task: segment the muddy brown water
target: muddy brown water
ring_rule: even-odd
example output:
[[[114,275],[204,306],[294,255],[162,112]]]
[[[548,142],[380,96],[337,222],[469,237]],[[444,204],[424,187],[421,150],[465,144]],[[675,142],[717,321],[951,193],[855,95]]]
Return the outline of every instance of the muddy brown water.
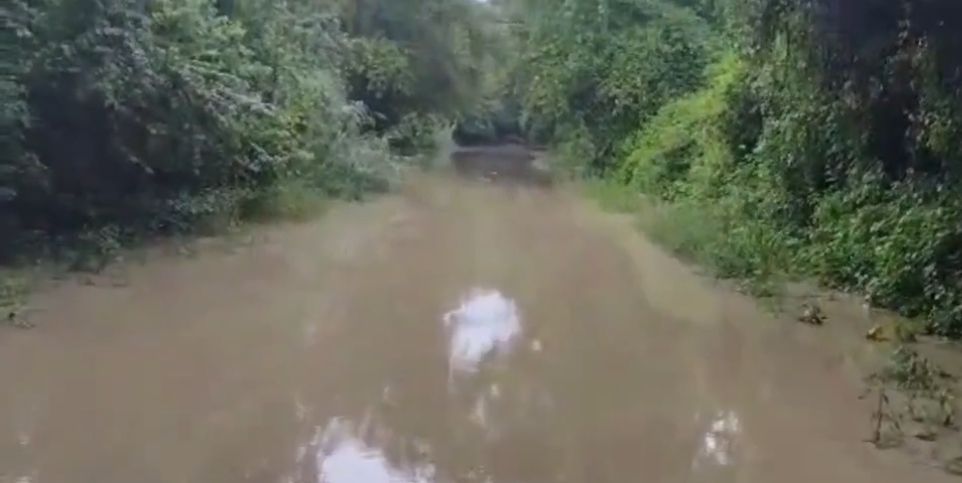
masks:
[[[267,482],[287,483],[572,482],[937,482],[950,477],[897,452],[880,452],[861,441],[871,434],[871,402],[858,400],[861,384],[839,357],[811,335],[815,329],[774,320],[750,300],[705,280],[645,240],[624,219],[604,214],[539,173],[526,171],[529,158],[477,150],[455,158],[456,171],[415,176],[400,192],[369,203],[337,207],[317,222],[259,228],[255,243],[230,250],[206,249],[194,257],[159,257],[122,267],[124,286],[65,283],[35,296],[34,331],[0,330],[0,483]]]

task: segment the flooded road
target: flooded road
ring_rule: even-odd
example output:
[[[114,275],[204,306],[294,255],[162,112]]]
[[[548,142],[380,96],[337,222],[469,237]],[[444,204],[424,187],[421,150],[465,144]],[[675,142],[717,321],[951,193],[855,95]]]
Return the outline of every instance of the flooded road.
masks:
[[[87,286],[68,282],[38,295],[34,331],[0,330],[0,483],[187,483],[682,482],[935,482],[955,480],[898,452],[880,452],[862,441],[871,434],[871,402],[858,400],[862,387],[842,357],[819,344],[810,327],[774,320],[751,301],[700,277],[643,239],[626,220],[602,213],[505,152],[472,151],[456,157],[456,171],[415,176],[399,193],[365,204],[340,206],[317,222],[261,228],[250,246],[204,249],[196,257],[154,257],[146,263],[123,266],[124,286]]]

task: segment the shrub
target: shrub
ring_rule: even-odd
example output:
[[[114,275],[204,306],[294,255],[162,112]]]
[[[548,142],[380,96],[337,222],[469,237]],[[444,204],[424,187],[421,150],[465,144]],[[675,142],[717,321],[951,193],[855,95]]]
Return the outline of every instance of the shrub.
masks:
[[[0,260],[9,260],[30,250],[51,251],[45,245],[83,241],[117,227],[117,239],[229,226],[248,214],[302,214],[321,196],[361,197],[366,192],[385,189],[398,170],[396,152],[408,155],[431,147],[438,115],[434,101],[418,93],[416,84],[465,72],[476,57],[466,54],[456,68],[433,72],[418,58],[423,49],[447,47],[455,24],[471,26],[479,18],[455,15],[438,24],[422,17],[423,12],[471,12],[482,7],[464,0],[438,0],[405,5],[389,22],[356,29],[354,14],[365,18],[384,8],[398,8],[397,2],[361,5],[356,13],[339,3],[323,5],[304,0],[224,2],[201,0],[98,0],[15,2],[1,10],[0,91],[0,231]],[[443,86],[433,93],[454,96],[456,86]],[[414,32],[419,42],[408,44],[407,32]]]
[[[719,22],[745,51],[728,51],[708,71],[707,87],[667,103],[624,144],[616,179],[670,203],[650,226],[658,238],[727,276],[763,280],[779,273],[815,276],[827,284],[865,293],[874,302],[927,320],[934,333],[956,336],[962,334],[962,226],[958,221],[962,208],[962,193],[958,189],[958,137],[962,130],[957,59],[949,54],[958,43],[958,33],[934,20],[959,9],[952,2],[788,2],[757,0],[757,15],[745,14],[749,0],[732,0],[717,12],[742,12],[741,19]]]
[[[590,150],[579,152],[580,171],[586,173],[602,172],[611,168],[621,145],[638,127],[656,113],[661,106],[672,98],[686,94],[700,85],[709,50],[709,30],[706,22],[691,10],[663,1],[651,1],[610,3],[585,0],[558,5],[554,2],[532,2],[534,6],[524,16],[533,30],[522,52],[522,66],[518,74],[521,105],[529,125],[548,132],[552,142],[567,143],[572,131],[582,137],[576,142],[583,148],[590,146]]]
[[[733,116],[729,102],[740,82],[745,81],[744,64],[735,55],[729,55],[708,68],[709,86],[668,103],[626,143],[618,177],[644,191],[666,199],[672,199],[682,192],[701,198],[716,196],[735,167],[735,160],[724,128]]]

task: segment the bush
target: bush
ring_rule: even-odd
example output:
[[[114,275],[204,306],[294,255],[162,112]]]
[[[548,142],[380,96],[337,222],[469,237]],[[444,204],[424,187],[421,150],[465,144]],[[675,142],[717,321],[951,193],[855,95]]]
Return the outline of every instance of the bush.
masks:
[[[906,315],[929,317],[936,332],[948,335],[960,335],[960,322],[958,310],[962,288],[959,281],[962,274],[962,231],[957,214],[962,207],[962,193],[935,190],[928,192],[913,183],[885,184],[881,175],[877,173],[852,182],[853,186],[846,187],[821,199],[815,217],[816,221],[806,255],[812,264],[812,271],[827,283],[866,293],[875,302],[885,306],[900,308]]]
[[[709,87],[679,98],[664,106],[623,148],[625,155],[620,165],[618,177],[624,182],[632,184],[643,191],[668,199],[684,194],[700,198],[716,196],[725,188],[726,181],[737,167],[724,126],[734,118],[730,101],[746,78],[744,64],[736,55],[727,55],[708,69]]]
[[[611,168],[620,147],[639,126],[653,116],[663,104],[700,86],[710,47],[709,29],[705,21],[692,10],[663,1],[622,2],[614,4],[584,0],[558,5],[554,2],[531,2],[535,5],[524,15],[533,30],[523,50],[519,79],[520,102],[528,125],[549,133],[549,141],[567,144],[572,131],[582,138],[576,141],[580,148],[591,148],[578,153],[581,173],[603,172]]]
[[[896,3],[866,5],[855,2],[799,2],[757,1],[757,15],[744,14],[746,1],[732,0],[717,12],[741,11],[743,17],[719,22],[745,51],[728,51],[707,71],[707,87],[668,102],[623,145],[614,178],[668,203],[648,226],[659,240],[728,276],[763,281],[779,275],[813,276],[830,285],[864,293],[874,302],[914,317],[926,317],[933,332],[959,337],[962,333],[962,226],[962,193],[958,189],[958,137],[962,131],[957,60],[948,53],[958,44],[958,30],[945,30],[932,20],[959,8],[948,2],[907,2],[918,8],[904,8]],[[842,20],[862,18],[870,8],[877,15],[854,26]]]
[[[358,30],[353,14],[367,19],[373,12],[351,10],[340,4],[321,5],[307,0],[223,2],[203,0],[99,0],[15,2],[3,12],[0,90],[0,231],[0,262],[68,241],[82,244],[116,227],[118,240],[228,226],[247,216],[306,214],[326,195],[358,199],[368,192],[385,189],[397,172],[398,154],[409,155],[431,148],[439,114],[434,103],[414,85],[463,73],[476,58],[466,54],[456,68],[432,72],[419,57],[424,49],[448,47],[453,23],[468,26],[479,19],[469,15],[451,16],[446,22],[425,24],[424,10],[463,12],[484,8],[464,0],[441,0],[405,6],[384,24],[375,23]],[[438,87],[433,94],[454,96],[459,86]],[[362,9],[398,8],[397,2],[378,6],[368,1]],[[419,42],[406,43],[412,31]]]

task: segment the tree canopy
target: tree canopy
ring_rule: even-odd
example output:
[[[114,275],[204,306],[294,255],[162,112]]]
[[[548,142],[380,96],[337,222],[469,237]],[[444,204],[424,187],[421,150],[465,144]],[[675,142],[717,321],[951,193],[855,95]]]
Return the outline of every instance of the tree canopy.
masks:
[[[3,9],[0,100],[4,136],[0,148],[0,259],[31,251],[27,248],[64,246],[63,239],[90,238],[95,246],[105,239],[188,230],[214,222],[221,223],[266,211],[292,209],[310,191],[350,197],[384,186],[400,154],[409,155],[429,146],[435,126],[444,119],[451,121],[478,105],[478,68],[486,55],[484,22],[490,19],[489,8],[472,0],[353,0],[349,1],[273,0],[15,0]]]

